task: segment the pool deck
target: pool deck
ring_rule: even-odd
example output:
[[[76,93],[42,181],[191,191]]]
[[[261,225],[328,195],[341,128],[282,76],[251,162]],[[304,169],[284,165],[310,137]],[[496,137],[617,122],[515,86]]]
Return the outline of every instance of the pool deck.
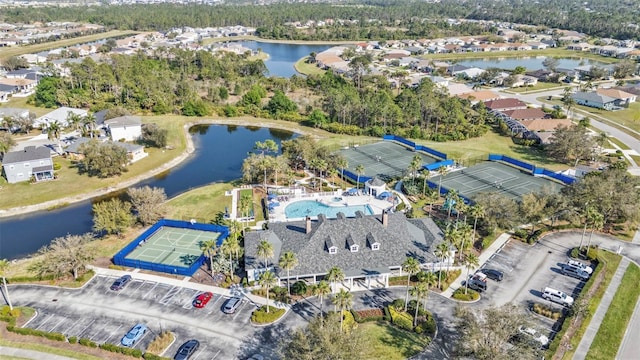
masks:
[[[336,190],[338,191],[327,193],[313,193],[305,194],[294,197],[291,196],[285,197],[286,201],[277,201],[281,204],[271,211],[269,221],[274,222],[286,222],[291,221],[302,220],[305,218],[287,218],[285,212],[285,208],[292,203],[307,200],[317,200],[328,206],[342,207],[346,205],[348,206],[369,205],[374,215],[382,214],[383,210],[387,209],[394,204],[386,200],[381,200],[369,195],[343,195],[343,190]],[[337,202],[333,200],[336,197],[340,197],[341,201]],[[310,218],[316,218],[314,216]]]

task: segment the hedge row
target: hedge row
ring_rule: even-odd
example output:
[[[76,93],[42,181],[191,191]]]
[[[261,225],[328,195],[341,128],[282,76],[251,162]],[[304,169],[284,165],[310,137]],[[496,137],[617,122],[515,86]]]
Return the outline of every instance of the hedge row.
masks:
[[[21,328],[14,325],[7,325],[7,329],[8,331],[23,335],[29,335],[43,337],[51,340],[62,341],[66,341],[67,339],[65,335],[61,333],[43,331],[29,328]]]
[[[168,358],[149,353],[148,352],[144,354],[143,357],[146,360],[170,360],[172,359]]]
[[[391,322],[395,325],[402,329],[409,331],[413,331],[414,327],[413,326],[413,320],[410,315],[396,311],[392,306],[388,308],[391,318]]]
[[[479,293],[472,289],[466,289],[465,287],[461,287],[454,291],[454,292],[452,297],[457,300],[464,301],[471,301],[479,299],[480,295]],[[466,295],[465,293],[466,290]]]
[[[382,309],[374,308],[376,309],[371,309],[359,311],[352,309],[351,310],[354,319],[357,323],[372,322],[382,320],[386,317]]]
[[[269,305],[269,313],[265,310],[267,309],[266,305],[256,310],[252,313],[251,320],[254,323],[261,324],[265,324],[274,322],[284,315],[285,311],[284,309],[277,308]]]
[[[99,346],[99,348],[108,351],[122,354],[138,358],[142,357],[142,352],[141,350],[125,347],[123,347],[108,343],[104,343]]]

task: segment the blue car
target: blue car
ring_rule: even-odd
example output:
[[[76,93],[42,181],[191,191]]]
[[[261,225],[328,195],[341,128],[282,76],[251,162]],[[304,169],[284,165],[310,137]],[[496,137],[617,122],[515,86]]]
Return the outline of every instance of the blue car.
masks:
[[[148,329],[145,324],[137,324],[122,338],[121,343],[124,346],[129,347],[133,347],[138,340],[141,339]]]

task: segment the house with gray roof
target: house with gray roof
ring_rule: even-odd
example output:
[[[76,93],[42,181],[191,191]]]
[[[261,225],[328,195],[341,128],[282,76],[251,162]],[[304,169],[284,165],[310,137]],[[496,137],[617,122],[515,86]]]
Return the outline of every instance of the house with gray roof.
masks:
[[[79,159],[84,157],[80,146],[90,141],[105,142],[108,140],[105,138],[97,138],[93,139],[84,137],[79,137],[81,138],[76,138],[70,141],[70,144],[64,149],[67,156],[72,158]],[[130,163],[133,163],[149,155],[144,150],[144,146],[136,144],[127,143],[121,142],[111,142],[114,144],[126,150],[128,158]]]
[[[48,127],[51,123],[56,122],[63,127],[67,127],[69,125],[68,122],[69,116],[72,114],[82,117],[86,116],[88,112],[86,110],[82,109],[66,107],[61,107],[36,119],[34,123],[34,127],[44,129]]]
[[[104,119],[104,124],[107,128],[112,140],[119,141],[123,139],[126,141],[132,141],[138,139],[141,135],[141,128],[142,122],[140,116],[123,116],[105,120]]]
[[[44,147],[27,146],[23,150],[10,152],[6,153],[2,160],[4,172],[7,181],[12,184],[25,181],[29,181],[33,178],[37,182],[51,180],[54,178],[53,162],[51,158],[51,154],[49,148]]]
[[[341,269],[345,275],[344,286],[351,290],[355,287],[388,287],[389,276],[401,274],[402,263],[409,257],[417,259],[423,268],[430,268],[439,261],[433,253],[437,245],[443,242],[443,233],[430,218],[409,219],[402,213],[391,213],[385,212],[381,215],[365,215],[358,210],[355,217],[347,218],[341,212],[336,219],[328,219],[321,213],[315,222],[308,217],[301,221],[270,223],[268,229],[250,232],[245,235],[245,270],[250,281],[257,280],[260,274],[268,270],[273,271],[281,282],[288,280],[296,281],[302,280],[312,284],[324,279],[331,268],[335,266]],[[289,274],[278,266],[278,260],[283,252],[294,252],[299,264]],[[273,258],[263,259],[257,255],[258,244],[264,239],[273,246]]]
[[[612,97],[600,94],[594,91],[589,92],[577,92],[573,94],[573,98],[577,104],[586,106],[608,110],[612,110],[617,107],[615,106],[617,99]]]

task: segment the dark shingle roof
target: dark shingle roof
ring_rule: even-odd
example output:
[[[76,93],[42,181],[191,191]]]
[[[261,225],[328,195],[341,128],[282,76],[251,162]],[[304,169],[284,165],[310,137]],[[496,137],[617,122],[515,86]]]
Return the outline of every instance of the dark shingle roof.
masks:
[[[367,216],[351,218],[312,221],[312,231],[307,235],[305,221],[300,221],[269,224],[269,230],[250,232],[245,235],[245,265],[247,269],[264,267],[263,260],[256,256],[257,244],[264,238],[279,248],[274,247],[274,256],[270,262],[275,268],[277,273],[281,272],[276,264],[281,252],[291,251],[296,255],[299,264],[292,273],[298,275],[326,274],[331,267],[336,266],[340,268],[347,274],[366,274],[372,270],[400,266],[407,256],[411,256],[424,263],[436,261],[433,251],[436,245],[442,241],[442,232],[430,218],[408,220],[403,213],[388,214],[388,225],[384,227],[380,216]],[[379,250],[372,250],[370,245],[373,238],[380,246]],[[350,244],[356,244],[360,246],[357,252],[351,252],[349,248]],[[330,255],[327,249],[332,246],[337,246],[338,252]]]
[[[19,163],[36,160],[45,159],[51,159],[51,154],[49,149],[45,147],[26,146],[22,151],[9,152],[4,155],[3,161],[3,165],[15,163]]]

